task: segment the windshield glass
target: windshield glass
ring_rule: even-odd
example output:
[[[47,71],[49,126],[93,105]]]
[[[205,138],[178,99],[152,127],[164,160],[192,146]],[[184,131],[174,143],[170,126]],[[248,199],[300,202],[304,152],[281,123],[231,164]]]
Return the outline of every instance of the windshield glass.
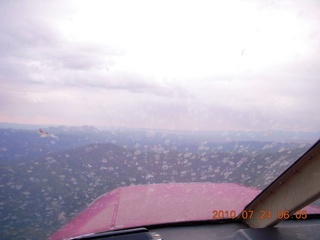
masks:
[[[109,203],[135,199],[139,204],[147,206],[144,193],[155,203],[157,198],[165,201],[166,210],[140,211],[138,215],[148,219],[143,223],[121,215],[116,223],[111,221],[108,230],[149,223],[211,219],[215,210],[234,210],[237,214],[258,194],[304,153],[320,136],[319,94],[320,84],[320,5],[319,1],[190,1],[14,1],[5,0],[0,2],[0,195],[0,235],[5,239],[42,239],[51,235],[88,207],[97,198],[107,192],[113,191],[97,200],[107,199]],[[196,196],[208,196],[198,205],[190,200],[199,201]],[[174,208],[183,202],[184,214]],[[191,211],[192,206],[200,206],[201,210]],[[140,189],[146,183],[149,187]]]

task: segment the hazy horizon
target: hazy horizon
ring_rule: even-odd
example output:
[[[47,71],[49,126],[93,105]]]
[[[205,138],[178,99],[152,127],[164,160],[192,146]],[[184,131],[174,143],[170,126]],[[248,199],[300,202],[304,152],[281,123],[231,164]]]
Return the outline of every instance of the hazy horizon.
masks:
[[[59,140],[59,135],[68,132],[78,132],[76,131],[86,132],[89,134],[96,134],[110,132],[116,135],[120,133],[123,134],[134,134],[138,133],[147,136],[147,138],[153,137],[157,134],[163,134],[164,136],[168,134],[178,134],[182,137],[183,135],[190,136],[199,140],[213,142],[236,142],[247,141],[270,142],[288,142],[313,143],[319,139],[320,131],[314,131],[310,132],[306,131],[281,131],[273,130],[251,131],[235,130],[231,131],[227,130],[181,130],[145,128],[126,128],[112,127],[88,125],[56,125],[30,124],[8,123],[0,122],[0,129],[12,129],[17,131],[22,130],[34,131],[36,135],[40,127],[45,132],[47,132]]]

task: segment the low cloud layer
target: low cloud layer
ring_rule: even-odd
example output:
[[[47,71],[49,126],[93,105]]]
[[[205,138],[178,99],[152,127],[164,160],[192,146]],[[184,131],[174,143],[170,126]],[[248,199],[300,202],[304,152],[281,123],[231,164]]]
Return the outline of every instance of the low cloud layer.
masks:
[[[320,131],[320,106],[319,102],[320,76],[320,5],[318,1],[307,1],[302,4],[285,0],[281,6],[270,1],[252,2],[229,1],[233,4],[215,3],[209,1],[191,2],[187,1],[154,3],[139,1],[133,5],[127,1],[108,2],[102,1],[57,1],[50,3],[39,1],[1,1],[0,6],[0,105],[0,122],[9,122],[46,124],[87,125],[192,130],[271,130]],[[234,4],[238,8],[230,8]]]

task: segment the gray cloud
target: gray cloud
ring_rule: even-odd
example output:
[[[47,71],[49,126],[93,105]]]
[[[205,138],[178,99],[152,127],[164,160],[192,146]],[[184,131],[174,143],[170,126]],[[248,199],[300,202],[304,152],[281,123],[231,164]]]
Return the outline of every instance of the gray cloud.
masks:
[[[310,25],[306,35],[298,36],[308,43],[308,49],[289,56],[286,63],[264,67],[253,67],[245,64],[251,58],[258,62],[269,55],[261,49],[261,55],[249,50],[242,57],[239,52],[237,60],[231,61],[225,56],[220,62],[231,64],[225,69],[219,70],[220,61],[216,61],[214,54],[220,49],[216,47],[208,49],[208,54],[202,54],[198,49],[202,42],[196,37],[194,45],[189,46],[188,42],[173,48],[178,41],[174,39],[167,49],[163,48],[163,54],[156,48],[167,46],[160,41],[156,42],[151,36],[142,40],[138,34],[131,38],[138,44],[144,43],[153,54],[134,52],[135,48],[129,50],[116,47],[108,42],[104,43],[93,41],[78,41],[65,37],[57,26],[61,22],[67,22],[71,12],[75,11],[71,4],[62,2],[46,3],[38,1],[23,2],[17,1],[1,1],[0,6],[0,94],[0,121],[40,122],[64,124],[84,124],[113,126],[213,130],[236,129],[248,130],[275,129],[315,131],[320,129],[319,111],[320,65],[319,59],[320,51],[320,32]],[[304,11],[299,13],[302,18],[319,25],[318,4],[312,3],[312,12],[310,6],[303,7]],[[126,61],[127,56],[144,57],[145,69],[139,65],[135,69],[135,59]],[[185,72],[180,76],[176,72],[176,68]],[[192,65],[199,70],[189,71]],[[182,64],[171,60],[181,60]],[[189,55],[197,58],[188,59]],[[190,32],[185,36],[192,37]],[[148,67],[155,68],[150,72]],[[276,7],[268,5],[268,9]],[[136,33],[133,28],[130,33]],[[152,33],[158,33],[153,28]],[[158,37],[165,32],[159,32]],[[278,36],[271,40],[282,38]],[[278,59],[275,52],[274,59]],[[179,36],[178,30],[175,36]],[[310,15],[305,13],[311,11]]]

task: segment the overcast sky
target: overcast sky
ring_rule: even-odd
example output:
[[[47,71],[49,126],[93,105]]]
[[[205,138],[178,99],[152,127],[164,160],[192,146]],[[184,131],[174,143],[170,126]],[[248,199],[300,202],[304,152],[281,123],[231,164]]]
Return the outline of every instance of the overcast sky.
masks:
[[[0,122],[65,125],[84,125],[195,130],[269,130],[320,131],[320,1],[237,1],[120,1],[31,1],[0,0]]]

